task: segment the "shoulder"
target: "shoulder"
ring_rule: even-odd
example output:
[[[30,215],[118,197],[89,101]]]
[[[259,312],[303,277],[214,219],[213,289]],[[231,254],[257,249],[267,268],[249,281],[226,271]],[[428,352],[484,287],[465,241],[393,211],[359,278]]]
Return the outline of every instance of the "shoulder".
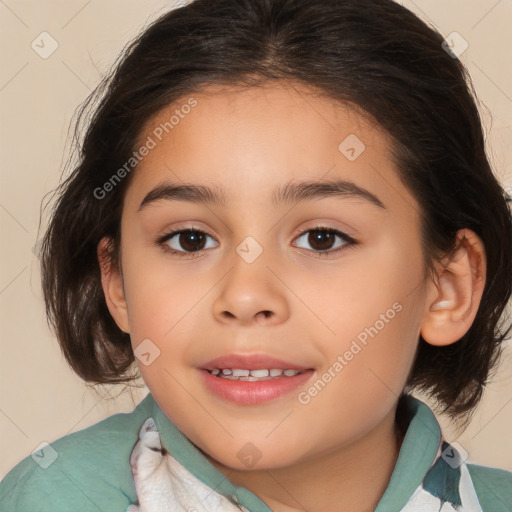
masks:
[[[123,511],[136,499],[136,495],[129,460],[130,454],[138,438],[138,432],[147,415],[151,414],[146,397],[131,413],[118,413],[80,431],[61,437],[21,460],[5,477],[0,484],[0,510],[14,512],[31,510],[39,512],[79,510],[84,512],[102,510]]]
[[[512,472],[501,469],[471,464],[466,464],[476,492],[481,505],[484,512],[512,512]]]

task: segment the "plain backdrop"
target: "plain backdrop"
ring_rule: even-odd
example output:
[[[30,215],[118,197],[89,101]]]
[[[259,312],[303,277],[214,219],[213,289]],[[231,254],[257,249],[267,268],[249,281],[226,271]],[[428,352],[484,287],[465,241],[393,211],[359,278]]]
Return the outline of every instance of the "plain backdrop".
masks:
[[[35,248],[38,239],[41,201],[58,184],[70,143],[68,130],[74,111],[98,83],[125,44],[152,19],[175,6],[175,2],[160,0],[96,0],[36,1],[0,0],[0,37],[2,60],[0,71],[0,228],[1,232],[0,263],[0,479],[24,457],[36,450],[42,442],[50,442],[71,432],[82,429],[114,413],[131,411],[147,392],[145,386],[132,392],[119,387],[101,387],[93,391],[73,374],[64,360],[54,336],[47,327],[40,288],[40,270]],[[460,58],[468,66],[478,95],[483,104],[481,112],[488,137],[488,149],[496,174],[504,186],[512,186],[512,70],[510,53],[512,48],[512,0],[417,0],[401,2],[446,36],[457,31],[469,45]],[[500,370],[486,389],[483,400],[470,426],[462,433],[456,431],[443,417],[439,417],[447,440],[458,442],[469,454],[470,462],[512,470],[512,438],[509,433],[512,420],[512,353],[509,342]]]

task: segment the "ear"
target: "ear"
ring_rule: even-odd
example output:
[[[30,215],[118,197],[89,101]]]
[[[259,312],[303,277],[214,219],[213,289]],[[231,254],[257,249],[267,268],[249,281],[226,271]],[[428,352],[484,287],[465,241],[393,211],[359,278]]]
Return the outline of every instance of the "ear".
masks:
[[[472,230],[462,229],[457,232],[456,250],[442,266],[438,274],[439,278],[438,283],[432,283],[431,293],[427,305],[428,310],[424,316],[421,330],[421,334],[424,340],[432,345],[441,346],[452,344],[464,336],[472,325],[479,307],[486,281],[486,261],[485,248],[482,241]]]
[[[114,265],[112,255],[112,240],[105,236],[99,243],[97,249],[97,254],[101,272],[101,282],[106,301],[107,306],[115,322],[122,331],[129,333],[128,313],[120,265]]]

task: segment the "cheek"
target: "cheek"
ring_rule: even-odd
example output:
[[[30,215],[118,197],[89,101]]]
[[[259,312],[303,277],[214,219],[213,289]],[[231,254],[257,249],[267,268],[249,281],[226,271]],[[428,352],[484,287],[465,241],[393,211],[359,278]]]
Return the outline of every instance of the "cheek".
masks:
[[[186,322],[187,317],[207,294],[212,285],[202,272],[190,272],[191,267],[185,264],[170,263],[164,255],[154,255],[154,249],[130,254],[123,263],[123,270],[125,274],[125,285],[132,338],[136,341],[142,337],[158,340],[167,339],[174,335],[178,326],[182,329]]]
[[[330,409],[333,415],[342,422],[348,413],[352,417],[359,415],[358,421],[364,421],[368,411],[383,412],[397,399],[404,387],[413,361],[420,333],[422,294],[422,270],[419,255],[403,255],[398,246],[387,251],[379,251],[379,258],[369,259],[353,266],[345,284],[330,298],[331,302],[324,311],[334,334],[323,336],[319,344],[324,355],[325,364],[323,378],[317,387],[322,390],[310,389],[314,397],[306,397],[305,401],[311,398],[309,405],[312,409],[310,417],[320,419],[321,412]]]
[[[384,394],[393,398],[399,395],[404,387],[414,356],[419,335],[420,322],[409,316],[412,312],[409,303],[394,302],[389,308],[376,309],[378,313],[371,319],[361,322],[353,321],[347,328],[326,350],[326,364],[320,377],[330,389],[329,394],[343,399],[342,401],[357,409],[363,404],[378,402]],[[340,325],[340,331],[344,328]],[[325,396],[327,400],[332,399]]]
[[[361,262],[345,270],[325,283],[327,292],[312,305],[322,312],[322,318],[330,329],[331,333],[325,333],[324,339],[331,350],[335,348],[338,354],[350,348],[351,342],[358,341],[361,347],[375,346],[375,358],[382,357],[384,362],[390,358],[386,351],[402,351],[409,341],[416,339],[419,332],[417,321],[418,312],[415,306],[420,299],[417,292],[421,278],[421,269],[416,265],[407,266],[406,262],[396,258],[376,260]],[[384,353],[377,353],[381,348]]]
[[[355,440],[371,430],[388,414],[404,388],[414,357],[419,330],[418,323],[412,322],[409,316],[412,312],[405,303],[402,309],[387,323],[373,323],[361,331],[365,336],[345,338],[339,342],[337,349],[330,350],[327,364],[319,374],[317,380],[310,383],[310,387],[303,389],[294,419],[300,424],[305,423],[310,431],[323,431],[323,437],[315,449],[329,449],[337,445],[341,439],[347,443]],[[286,435],[280,433],[272,442],[286,444]],[[336,429],[332,429],[332,425],[337,425]],[[278,440],[280,434],[284,435]]]

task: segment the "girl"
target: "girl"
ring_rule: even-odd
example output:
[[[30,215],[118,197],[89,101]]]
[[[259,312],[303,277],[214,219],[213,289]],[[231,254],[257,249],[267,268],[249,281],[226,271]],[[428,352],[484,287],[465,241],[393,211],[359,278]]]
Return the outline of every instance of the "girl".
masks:
[[[469,422],[510,327],[499,322],[511,293],[512,224],[506,198],[487,161],[479,115],[455,48],[410,12],[392,0],[196,0],[161,17],[131,45],[100,90],[104,92],[82,140],[79,165],[62,185],[42,249],[43,287],[47,311],[69,364],[86,382],[97,383],[133,382],[140,372],[151,393],[129,414],[116,414],[84,430],[63,437],[19,463],[0,484],[2,511],[182,511],[242,510],[249,511],[503,512],[512,510],[512,473],[470,464],[462,447],[446,443],[431,409],[410,394],[414,389],[426,392],[455,420]]]

